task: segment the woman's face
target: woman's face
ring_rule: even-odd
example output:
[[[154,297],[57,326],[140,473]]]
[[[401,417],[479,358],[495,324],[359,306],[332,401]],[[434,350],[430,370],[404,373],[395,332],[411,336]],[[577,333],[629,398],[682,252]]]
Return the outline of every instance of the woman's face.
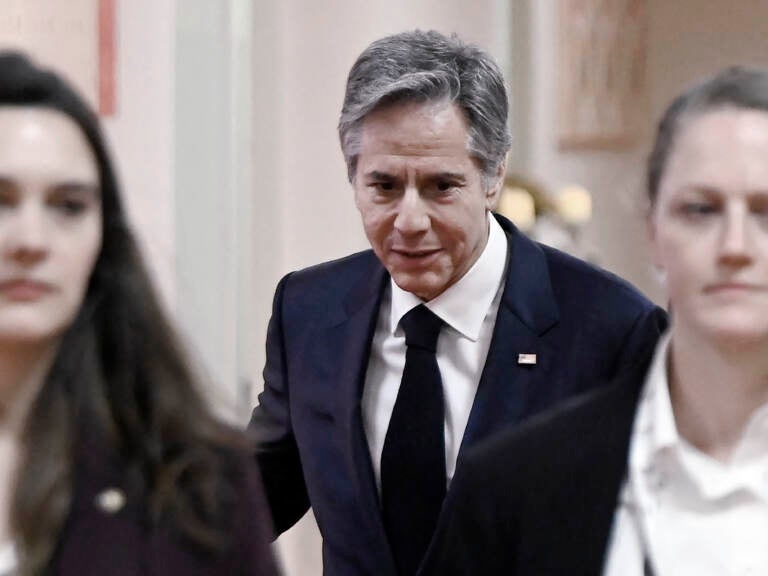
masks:
[[[768,112],[724,107],[683,119],[660,183],[657,199],[650,220],[650,234],[655,263],[665,272],[669,299],[674,312],[675,324],[702,337],[736,345],[768,340]]]
[[[55,340],[71,324],[81,305],[95,261],[100,250],[102,223],[98,170],[91,149],[78,126],[63,113],[43,108],[0,106],[0,342],[42,342]]]

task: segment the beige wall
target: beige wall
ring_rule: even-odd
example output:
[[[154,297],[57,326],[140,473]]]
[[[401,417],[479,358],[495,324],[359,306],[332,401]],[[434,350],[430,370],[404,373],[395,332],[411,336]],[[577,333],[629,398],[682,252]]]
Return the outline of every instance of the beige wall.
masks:
[[[718,0],[649,0],[650,7],[649,64],[653,114],[655,119],[675,94],[701,77],[715,72],[724,67],[737,64],[768,65],[768,3],[764,0],[740,0],[733,2]]]
[[[105,129],[113,149],[126,202],[149,263],[166,302],[174,309],[176,301],[176,250],[174,238],[174,217],[175,197],[173,173],[173,152],[174,142],[172,130],[174,86],[173,43],[175,24],[175,0],[124,0],[116,2],[117,42],[116,48],[117,110],[115,115],[104,120]]]
[[[527,68],[522,71],[525,76],[515,75],[511,82],[528,85],[529,113],[528,140],[519,144],[526,147],[524,171],[551,190],[575,183],[586,187],[593,195],[593,219],[584,232],[583,240],[597,254],[597,263],[628,279],[646,291],[653,291],[654,283],[646,257],[643,243],[644,233],[639,199],[641,198],[644,145],[639,145],[632,149],[608,151],[564,151],[557,148],[557,120],[558,72],[557,68],[558,40],[557,27],[558,9],[556,0],[524,0],[529,6],[529,27],[530,41]]]

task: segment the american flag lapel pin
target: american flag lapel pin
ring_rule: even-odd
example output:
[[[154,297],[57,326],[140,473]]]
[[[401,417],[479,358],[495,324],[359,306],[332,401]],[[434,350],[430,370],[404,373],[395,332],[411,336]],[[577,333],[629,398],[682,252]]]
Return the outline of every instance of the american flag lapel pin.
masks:
[[[517,363],[520,365],[535,365],[537,362],[537,355],[530,353],[522,353],[518,354],[518,358]]]

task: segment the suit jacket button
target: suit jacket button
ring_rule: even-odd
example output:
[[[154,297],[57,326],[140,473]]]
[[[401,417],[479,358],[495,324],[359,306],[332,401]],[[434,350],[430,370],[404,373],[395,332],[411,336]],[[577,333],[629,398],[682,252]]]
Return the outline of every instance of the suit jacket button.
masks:
[[[107,514],[114,514],[120,511],[124,506],[126,502],[126,496],[122,490],[112,487],[114,488],[108,488],[98,493],[95,499],[95,504],[101,511]]]

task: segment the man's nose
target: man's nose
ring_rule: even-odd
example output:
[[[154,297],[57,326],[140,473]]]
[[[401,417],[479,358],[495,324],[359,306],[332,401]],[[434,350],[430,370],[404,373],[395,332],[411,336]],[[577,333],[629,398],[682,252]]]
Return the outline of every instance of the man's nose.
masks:
[[[394,225],[397,230],[403,234],[415,234],[423,232],[429,229],[430,225],[430,217],[429,212],[424,200],[417,189],[413,187],[407,187],[404,193],[398,208],[398,213]]]
[[[730,206],[725,210],[719,248],[719,259],[721,263],[731,266],[741,266],[751,261],[752,257],[751,247],[752,243],[750,223],[746,206]]]
[[[5,229],[3,233],[4,238],[3,249],[5,255],[23,264],[28,264],[36,262],[45,257],[48,249],[48,238],[49,230],[44,218],[43,208],[35,205],[18,205],[12,209],[12,213],[6,214],[5,218],[0,219],[0,226]]]

